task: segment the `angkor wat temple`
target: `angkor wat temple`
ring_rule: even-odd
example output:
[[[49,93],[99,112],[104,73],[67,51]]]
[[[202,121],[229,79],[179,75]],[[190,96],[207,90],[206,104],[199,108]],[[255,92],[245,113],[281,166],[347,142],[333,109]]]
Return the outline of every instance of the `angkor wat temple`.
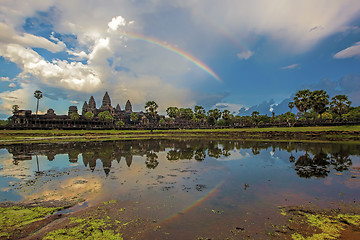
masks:
[[[118,103],[115,108],[111,104],[111,99],[108,93],[106,92],[103,98],[101,107],[97,109],[95,100],[93,96],[90,97],[89,102],[84,102],[82,109],[81,116],[78,112],[77,106],[70,106],[67,115],[57,115],[52,108],[48,109],[46,114],[33,114],[31,110],[19,110],[15,111],[13,116],[9,118],[10,121],[9,128],[14,129],[108,129],[119,128],[116,123],[120,121],[125,125],[122,126],[128,126],[147,127],[149,123],[149,119],[144,112],[136,112],[137,116],[137,121],[131,121],[131,115],[133,112],[130,100],[126,102],[124,111],[123,111]],[[110,121],[104,121],[99,118],[99,114],[107,111],[110,113],[113,119]],[[90,119],[85,117],[86,112],[91,112],[94,116]],[[78,113],[78,117],[74,119],[74,113]]]

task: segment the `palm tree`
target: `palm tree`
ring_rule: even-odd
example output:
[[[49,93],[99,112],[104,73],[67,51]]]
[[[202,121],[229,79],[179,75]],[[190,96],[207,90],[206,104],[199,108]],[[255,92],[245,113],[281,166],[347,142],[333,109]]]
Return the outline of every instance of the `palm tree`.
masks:
[[[349,101],[347,96],[345,95],[335,95],[331,100],[330,104],[330,108],[331,112],[336,114],[340,116],[340,119],[342,115],[347,113],[349,111],[351,103],[351,101]]]
[[[301,112],[306,113],[311,107],[310,99],[311,93],[312,92],[308,89],[304,89],[297,92],[294,98],[294,103],[297,109]]]
[[[327,106],[329,103],[329,99],[328,101],[329,96],[327,95],[326,91],[322,90],[316,90],[312,92],[310,98],[311,105],[314,111],[320,115],[326,111],[328,107]]]
[[[151,116],[149,117],[155,118],[155,117],[157,114],[157,110],[158,106],[156,102],[154,101],[148,101],[145,105],[145,109],[147,114]]]
[[[36,117],[38,112],[39,101],[43,96],[42,92],[40,90],[37,90],[34,92],[34,96],[37,100]]]
[[[146,112],[150,117],[152,121],[151,128],[151,133],[153,130],[153,125],[155,118],[157,114],[157,110],[158,106],[156,102],[154,101],[149,101],[145,104],[145,108]]]
[[[290,102],[289,101],[288,106],[290,110],[290,112],[291,112],[295,105],[294,106],[294,102]]]

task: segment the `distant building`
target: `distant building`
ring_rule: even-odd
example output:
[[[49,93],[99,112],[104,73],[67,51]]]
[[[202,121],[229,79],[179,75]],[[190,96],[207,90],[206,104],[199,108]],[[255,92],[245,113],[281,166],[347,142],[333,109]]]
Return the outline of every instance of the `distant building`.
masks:
[[[56,115],[54,110],[52,108],[48,109],[47,113],[42,115],[41,114],[33,115],[31,110],[19,110],[13,113],[15,114],[10,119],[11,121],[10,128],[19,129],[25,129],[29,128],[36,129],[70,129],[74,128],[79,129],[110,129],[116,127],[117,121],[122,121],[125,125],[125,127],[130,127],[134,126],[141,127],[145,127],[149,125],[149,120],[144,112],[136,112],[138,119],[135,123],[131,121],[131,115],[133,111],[131,102],[128,99],[125,105],[125,110],[122,110],[119,104],[117,104],[115,109],[111,103],[111,99],[107,91],[103,98],[101,107],[97,109],[95,100],[93,96],[90,97],[89,102],[85,101],[83,105],[80,118],[75,120],[70,117],[72,113],[78,113],[78,109],[77,106],[69,106],[68,113],[67,115]],[[107,111],[113,116],[113,122],[106,122],[102,121],[98,118],[98,114]],[[94,114],[93,119],[86,119],[85,115],[88,111]]]

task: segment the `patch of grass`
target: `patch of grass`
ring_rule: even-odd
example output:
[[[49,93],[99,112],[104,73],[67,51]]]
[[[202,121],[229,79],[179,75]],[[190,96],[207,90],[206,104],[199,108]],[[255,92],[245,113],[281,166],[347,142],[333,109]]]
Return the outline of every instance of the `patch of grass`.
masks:
[[[43,239],[53,240],[60,239],[85,239],[89,240],[96,239],[122,240],[123,239],[119,233],[115,233],[113,230],[105,229],[110,226],[102,219],[92,219],[91,217],[87,218],[82,218],[70,217],[70,222],[66,228],[56,230],[48,233]]]
[[[14,231],[19,231],[25,226],[32,223],[43,219],[47,216],[53,213],[62,209],[63,208],[55,208],[33,207],[18,207],[10,207],[4,208],[0,207],[0,227],[1,225],[0,233],[0,237],[4,237],[8,238],[12,235]]]
[[[327,126],[325,127],[295,127],[289,128],[285,127],[279,128],[247,128],[225,129],[195,129],[155,130],[151,134],[150,130],[6,130],[0,131],[0,144],[4,145],[11,144],[22,144],[28,142],[34,143],[55,142],[76,142],[99,141],[108,141],[132,139],[165,138],[190,138],[243,139],[288,140],[343,141],[360,141],[360,126]]]
[[[351,225],[356,226],[360,226],[360,215],[352,214],[340,214],[333,216],[327,214],[315,213],[306,213],[302,212],[301,215],[305,218],[304,222],[310,226],[317,232],[310,236],[305,236],[300,233],[295,233],[291,235],[294,240],[314,239],[318,240],[333,239],[337,239],[341,236],[341,232]]]

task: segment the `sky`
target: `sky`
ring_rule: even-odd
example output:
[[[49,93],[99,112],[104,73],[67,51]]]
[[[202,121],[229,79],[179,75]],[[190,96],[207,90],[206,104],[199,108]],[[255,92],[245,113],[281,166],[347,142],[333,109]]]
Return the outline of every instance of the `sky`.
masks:
[[[152,100],[158,103],[160,113],[164,113],[168,106],[186,107],[203,106],[207,110],[212,108],[227,109],[236,114],[249,114],[256,110],[269,115],[273,111],[277,114],[288,111],[287,104],[298,90],[308,88],[312,90],[323,89],[332,97],[339,93],[348,95],[354,107],[360,105],[360,0],[271,0],[221,0],[130,0],[106,0],[102,1],[88,0],[0,0],[0,118],[5,119],[11,115],[11,107],[16,104],[22,109],[36,110],[36,100],[33,95],[35,90],[41,90],[44,96],[40,101],[39,112],[44,113],[50,108],[54,108],[56,114],[66,114],[70,105],[77,106],[80,113],[84,102],[93,95],[99,108],[104,94],[107,90],[114,106],[119,103],[123,110],[127,99],[131,101],[134,111],[144,111],[145,102]]]

